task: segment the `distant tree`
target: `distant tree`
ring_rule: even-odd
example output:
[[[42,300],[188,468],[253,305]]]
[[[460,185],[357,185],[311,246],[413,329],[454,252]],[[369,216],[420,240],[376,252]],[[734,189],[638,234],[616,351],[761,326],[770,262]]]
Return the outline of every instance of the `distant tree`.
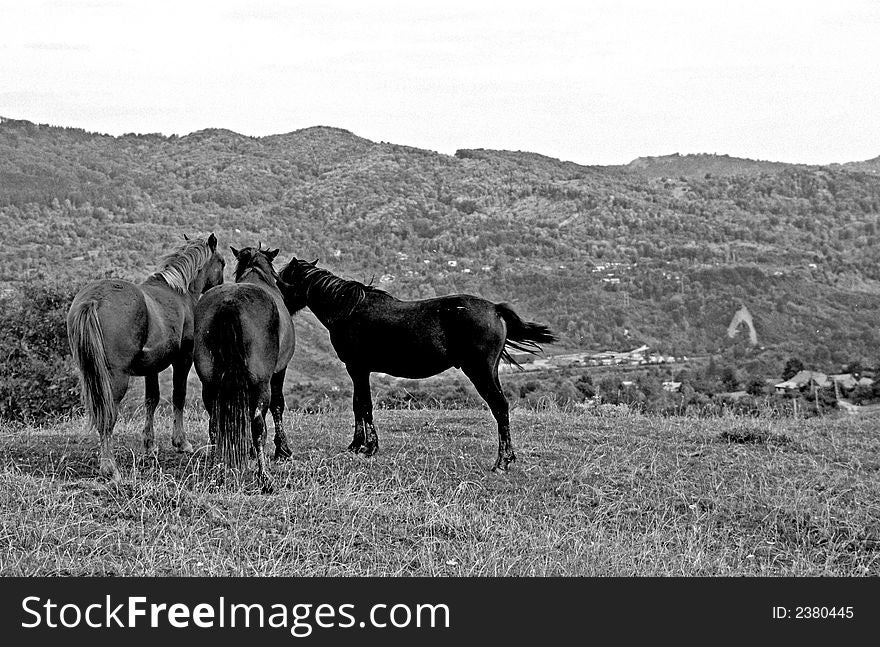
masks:
[[[616,404],[619,402],[620,390],[620,380],[610,376],[609,376],[602,379],[599,384],[598,393],[601,395],[602,401]]]
[[[800,359],[793,357],[788,359],[783,369],[782,376],[782,380],[788,380],[801,371],[804,370],[804,364]]]
[[[565,379],[559,379],[553,386],[553,393],[558,404],[565,404],[582,401],[583,397],[581,392],[571,380]]]
[[[720,378],[722,386],[725,390],[730,392],[739,390],[738,389],[740,381],[735,367],[727,365],[722,369]]]
[[[759,396],[764,394],[765,384],[761,378],[757,377],[753,377],[747,382],[746,389],[747,393],[752,396]]]
[[[847,373],[851,373],[856,379],[860,378],[863,371],[863,366],[861,362],[857,360],[843,366],[843,370]]]
[[[574,384],[575,386],[585,399],[591,398],[597,393],[591,376],[587,374],[582,374]]]
[[[858,385],[853,389],[849,395],[849,400],[856,404],[863,404],[872,402],[874,398],[873,388],[871,386],[863,385]]]

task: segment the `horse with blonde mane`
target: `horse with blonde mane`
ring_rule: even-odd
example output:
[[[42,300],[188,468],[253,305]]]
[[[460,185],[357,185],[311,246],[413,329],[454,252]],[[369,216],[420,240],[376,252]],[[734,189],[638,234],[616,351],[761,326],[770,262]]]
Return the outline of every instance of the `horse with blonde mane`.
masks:
[[[183,414],[188,374],[193,362],[193,308],[202,293],[223,282],[224,259],[217,252],[217,239],[213,233],[205,240],[187,240],[182,246],[164,257],[156,270],[138,284],[119,279],[103,279],[90,283],[75,295],[67,316],[68,337],[73,357],[79,372],[83,404],[99,435],[99,473],[114,482],[120,482],[121,476],[113,456],[111,436],[118,417],[119,404],[127,391],[131,376],[145,376],[145,422],[143,430],[144,453],[150,457],[159,453],[154,439],[153,420],[160,396],[158,374],[169,366],[173,367],[173,402],[174,416],[172,444],[179,452],[191,453],[193,449],[183,430]]]

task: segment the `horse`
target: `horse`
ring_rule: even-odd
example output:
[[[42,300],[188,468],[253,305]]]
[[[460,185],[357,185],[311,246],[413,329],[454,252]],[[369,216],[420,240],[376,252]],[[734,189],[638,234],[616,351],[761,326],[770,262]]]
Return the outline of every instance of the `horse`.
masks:
[[[452,367],[461,368],[491,411],[498,425],[499,447],[493,471],[505,472],[516,458],[510,436],[509,407],[498,377],[498,367],[501,359],[518,366],[509,349],[535,354],[541,351],[539,344],[556,342],[557,338],[547,326],[522,320],[509,304],[493,302],[470,294],[456,294],[423,300],[403,301],[376,287],[341,278],[312,262],[294,258],[281,270],[279,284],[291,314],[308,307],[328,330],[336,354],[345,365],[353,385],[352,407],[355,419],[354,435],[348,451],[373,456],[378,450],[378,436],[373,422],[370,375],[374,371],[405,378],[427,378]]]
[[[267,491],[272,488],[263,450],[265,441],[267,408],[271,410],[275,428],[275,461],[291,456],[283,426],[284,397],[282,389],[287,366],[295,351],[295,334],[292,318],[276,285],[277,273],[271,263],[279,251],[248,247],[240,250],[230,247],[237,261],[234,281],[208,291],[195,308],[195,367],[202,384],[202,398],[209,415],[209,437],[213,447],[212,460],[232,468],[242,468],[246,459],[245,453],[256,454],[258,477]],[[251,443],[246,441],[248,428],[251,433]]]
[[[160,398],[158,374],[170,365],[173,369],[173,405],[174,415],[172,444],[178,452],[193,453],[192,444],[187,440],[183,425],[183,410],[186,396],[187,376],[193,362],[193,306],[202,293],[223,282],[224,259],[217,252],[217,239],[212,232],[205,240],[186,240],[182,246],[163,257],[155,271],[139,284],[120,279],[102,279],[90,283],[75,295],[67,314],[67,332],[73,359],[78,369],[83,404],[99,436],[99,474],[118,484],[121,477],[112,453],[112,432],[118,417],[119,404],[127,391],[131,376],[143,376],[145,383],[145,422],[142,436],[146,456],[156,456],[159,451],[154,439],[153,418]]]

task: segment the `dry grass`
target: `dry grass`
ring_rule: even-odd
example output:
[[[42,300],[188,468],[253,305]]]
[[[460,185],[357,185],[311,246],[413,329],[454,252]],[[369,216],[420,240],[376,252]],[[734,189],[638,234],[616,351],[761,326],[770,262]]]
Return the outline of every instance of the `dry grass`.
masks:
[[[606,414],[561,411],[513,412],[513,436],[519,459],[508,475],[490,473],[498,441],[488,411],[377,411],[381,450],[374,460],[347,454],[351,423],[349,413],[287,414],[293,459],[271,467],[279,488],[275,495],[261,495],[253,484],[217,488],[204,477],[202,457],[179,457],[170,447],[168,412],[162,409],[158,419],[159,460],[140,459],[140,419],[124,421],[117,430],[117,458],[125,479],[120,488],[96,479],[96,439],[79,419],[44,428],[0,428],[0,571],[4,575],[314,575],[575,576],[880,575],[880,424],[876,418],[785,420],[656,418],[610,411]],[[186,420],[191,439],[205,443],[205,413],[193,407]]]

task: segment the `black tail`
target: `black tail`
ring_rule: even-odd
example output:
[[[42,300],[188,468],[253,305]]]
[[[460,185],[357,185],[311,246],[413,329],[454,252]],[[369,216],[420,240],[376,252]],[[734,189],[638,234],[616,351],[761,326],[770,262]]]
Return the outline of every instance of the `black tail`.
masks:
[[[211,351],[215,359],[214,365],[220,368],[220,378],[210,414],[216,442],[214,461],[232,468],[243,468],[246,464],[249,449],[252,443],[250,436],[249,393],[249,384],[241,337],[241,326],[238,312],[233,308],[220,308],[213,321]]]
[[[523,368],[510,354],[509,349],[535,354],[542,352],[541,343],[553,343],[559,340],[546,325],[523,321],[516,313],[508,303],[500,303],[495,305],[496,312],[507,323],[507,336],[502,356],[505,361],[518,367]]]

